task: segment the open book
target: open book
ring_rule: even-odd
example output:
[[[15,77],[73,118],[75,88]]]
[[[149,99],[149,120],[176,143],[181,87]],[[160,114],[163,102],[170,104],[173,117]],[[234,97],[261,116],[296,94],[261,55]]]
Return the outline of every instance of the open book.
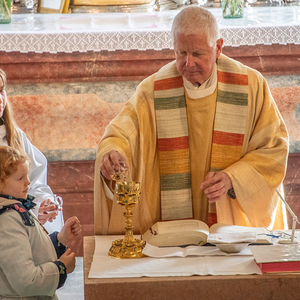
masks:
[[[160,247],[192,245],[202,245],[222,234],[226,239],[226,243],[230,242],[234,243],[241,242],[246,242],[246,240],[237,240],[234,235],[239,233],[239,237],[244,236],[240,234],[245,232],[245,239],[249,233],[256,233],[256,241],[250,242],[253,244],[273,244],[268,230],[262,227],[250,227],[233,225],[229,225],[218,223],[213,225],[209,228],[207,224],[201,221],[192,219],[188,219],[186,220],[164,221],[156,223],[147,230],[142,236],[143,240],[152,245]],[[231,233],[231,240],[227,240]]]

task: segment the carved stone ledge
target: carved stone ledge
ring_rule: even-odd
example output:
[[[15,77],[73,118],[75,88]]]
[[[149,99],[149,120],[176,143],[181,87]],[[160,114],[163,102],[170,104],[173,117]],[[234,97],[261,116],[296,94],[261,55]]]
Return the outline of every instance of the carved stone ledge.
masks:
[[[136,50],[126,51],[119,50],[110,52],[109,51],[78,53],[80,52],[68,53],[59,53],[55,54],[45,53],[40,54],[36,53],[0,52],[0,66],[7,73],[9,83],[43,83],[66,82],[84,82],[107,81],[122,81],[141,80],[152,74],[158,70],[164,65],[174,59],[174,54],[173,50],[168,49],[160,51],[151,50],[141,51]],[[289,44],[287,45],[265,45],[230,47],[223,47],[223,53],[256,69],[264,75],[294,75],[300,73],[300,45]]]

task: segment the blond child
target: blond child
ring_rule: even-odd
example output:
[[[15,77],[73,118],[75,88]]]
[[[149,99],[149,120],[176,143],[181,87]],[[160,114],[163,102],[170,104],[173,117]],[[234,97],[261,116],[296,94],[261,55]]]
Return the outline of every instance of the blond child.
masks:
[[[49,238],[48,233],[35,216],[29,211],[34,206],[33,197],[27,195],[30,182],[28,177],[29,163],[28,158],[25,153],[8,146],[0,146],[0,299],[30,299],[47,300],[58,299],[55,291],[63,285],[66,279],[68,273],[74,272],[75,264],[75,254],[69,249],[67,249],[68,244],[80,234],[81,230],[81,226],[77,217],[73,217],[67,220],[61,231],[52,233]]]

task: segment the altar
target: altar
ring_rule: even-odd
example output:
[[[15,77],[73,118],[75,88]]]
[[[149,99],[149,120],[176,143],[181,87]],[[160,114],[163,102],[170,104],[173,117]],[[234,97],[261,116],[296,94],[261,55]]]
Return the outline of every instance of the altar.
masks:
[[[132,300],[139,299],[147,300],[154,299],[175,300],[198,299],[221,299],[240,300],[245,296],[247,300],[268,299],[282,299],[286,300],[299,298],[300,288],[299,282],[300,278],[300,273],[284,273],[256,275],[232,275],[200,276],[145,277],[113,278],[89,278],[95,247],[95,236],[84,237],[84,286],[85,300],[104,299],[114,300],[115,299],[128,299]]]

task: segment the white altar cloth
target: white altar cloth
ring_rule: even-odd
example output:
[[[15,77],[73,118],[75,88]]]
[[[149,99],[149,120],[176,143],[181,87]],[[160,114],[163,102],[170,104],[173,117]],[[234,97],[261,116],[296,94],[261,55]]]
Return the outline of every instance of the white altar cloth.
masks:
[[[124,237],[120,236],[95,236],[95,250],[88,278],[118,278],[141,277],[145,276],[148,277],[186,276],[199,275],[238,275],[263,274],[255,262],[253,256],[248,254],[244,255],[224,255],[204,256],[190,256],[182,258],[175,257],[161,258],[152,258],[148,257],[136,259],[116,259],[108,256],[108,252],[113,241]]]
[[[0,24],[0,51],[11,52],[11,51],[43,53],[56,53],[61,52],[70,53],[74,52],[130,50],[154,50],[171,49],[170,36],[170,31],[173,19],[180,9],[174,10],[149,13],[116,13],[74,14],[13,14],[11,24]],[[224,40],[224,46],[231,46],[236,47],[244,45],[255,45],[262,44],[266,45],[277,44],[300,44],[300,6],[282,6],[278,7],[248,7],[244,9],[244,16],[240,19],[223,19],[221,8],[209,9],[215,16],[219,24],[221,35]]]

